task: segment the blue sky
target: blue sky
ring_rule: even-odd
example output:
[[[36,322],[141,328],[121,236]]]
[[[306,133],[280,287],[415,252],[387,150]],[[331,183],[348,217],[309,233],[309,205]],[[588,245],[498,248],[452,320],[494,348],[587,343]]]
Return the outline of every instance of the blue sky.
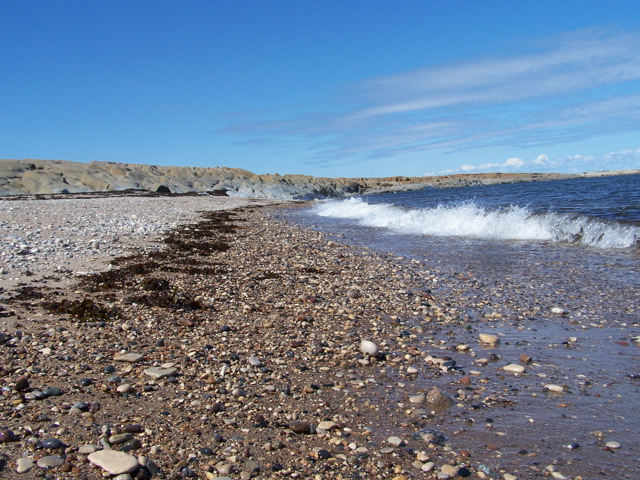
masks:
[[[479,1],[279,0],[141,1],[54,1],[4,0],[0,4],[0,158],[34,158],[192,166],[224,166],[244,168],[257,173],[294,173],[338,177],[442,174],[489,171],[564,172],[640,168],[640,1]]]

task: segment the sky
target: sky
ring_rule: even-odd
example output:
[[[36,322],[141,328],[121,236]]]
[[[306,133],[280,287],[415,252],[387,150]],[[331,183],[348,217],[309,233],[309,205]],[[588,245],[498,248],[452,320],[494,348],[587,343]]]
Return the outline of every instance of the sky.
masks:
[[[83,162],[102,161],[163,165],[242,168],[257,173],[293,173],[331,177],[415,176],[489,172],[575,172],[640,168],[640,2],[624,0],[447,1],[425,0],[174,0],[59,0],[53,1],[3,0],[0,4],[0,158],[58,159]]]

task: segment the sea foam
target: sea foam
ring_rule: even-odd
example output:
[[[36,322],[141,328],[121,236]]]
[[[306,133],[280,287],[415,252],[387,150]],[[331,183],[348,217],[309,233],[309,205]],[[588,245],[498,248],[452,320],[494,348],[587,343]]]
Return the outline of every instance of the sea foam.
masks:
[[[494,240],[548,241],[580,244],[600,248],[630,248],[640,241],[640,228],[630,225],[611,223],[581,215],[549,212],[545,213],[534,213],[525,207],[513,206],[506,208],[490,209],[471,202],[452,205],[441,205],[431,208],[404,208],[389,204],[369,204],[358,197],[344,200],[334,200],[321,203],[314,208],[319,216],[353,220],[360,225],[379,228],[395,233],[434,236],[450,236]]]

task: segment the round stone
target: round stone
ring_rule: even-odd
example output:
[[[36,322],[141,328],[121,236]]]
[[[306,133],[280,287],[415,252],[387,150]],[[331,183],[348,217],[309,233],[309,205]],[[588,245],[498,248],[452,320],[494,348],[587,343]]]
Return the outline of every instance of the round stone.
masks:
[[[557,393],[561,393],[564,391],[564,387],[560,385],[552,384],[548,384],[543,387],[546,389],[546,390]]]
[[[396,447],[402,446],[405,442],[399,437],[395,436],[391,436],[387,438],[387,442],[393,446]]]
[[[311,426],[309,422],[303,421],[294,421],[290,422],[289,427],[293,432],[300,434],[307,434],[311,433]]]
[[[118,434],[110,436],[109,439],[109,443],[113,445],[116,444],[120,444],[125,442],[134,437],[131,433],[121,433],[123,434]]]
[[[62,395],[63,393],[61,388],[56,386],[52,386],[47,388],[42,392],[45,397],[58,396]]]
[[[362,340],[360,344],[360,350],[363,354],[367,354],[371,356],[375,356],[378,353],[379,349],[377,345],[373,342],[368,340]]]
[[[4,430],[0,430],[0,443],[6,443],[13,442],[18,440],[18,438],[11,430],[7,429],[2,429]]]
[[[41,457],[37,462],[37,466],[44,468],[53,468],[61,466],[64,462],[64,459],[62,457],[55,455],[51,455],[49,456]]]
[[[253,366],[258,367],[262,366],[262,361],[258,358],[255,356],[250,356],[248,359],[249,363]]]
[[[525,367],[521,365],[517,364],[510,364],[503,367],[503,370],[512,373],[522,373],[525,371]]]
[[[64,443],[60,440],[56,438],[48,438],[50,439],[45,439],[42,443],[43,448],[52,449],[58,449],[64,447]]]
[[[491,345],[495,345],[499,343],[500,339],[497,335],[485,333],[480,333],[479,336],[480,341],[483,343]]]

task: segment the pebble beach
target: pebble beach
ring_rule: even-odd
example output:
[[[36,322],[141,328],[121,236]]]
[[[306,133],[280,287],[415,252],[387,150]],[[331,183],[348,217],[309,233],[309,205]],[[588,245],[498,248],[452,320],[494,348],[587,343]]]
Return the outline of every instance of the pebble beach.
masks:
[[[0,473],[2,478],[137,479],[161,478],[236,479],[265,478],[354,479],[436,479],[635,478],[638,470],[638,420],[627,403],[638,389],[634,368],[621,372],[605,360],[595,365],[580,358],[591,344],[615,359],[637,366],[640,338],[619,328],[614,338],[603,333],[607,318],[583,324],[567,315],[561,304],[538,305],[537,316],[553,327],[551,340],[526,323],[528,308],[507,297],[494,301],[516,313],[507,316],[484,299],[484,316],[471,322],[464,313],[473,296],[452,287],[447,296],[433,292],[443,282],[436,271],[423,263],[343,243],[340,237],[292,225],[279,210],[293,203],[200,195],[87,196],[79,198],[0,200]],[[637,315],[637,294],[625,307],[627,316]],[[597,415],[605,409],[614,419],[601,423]]]

